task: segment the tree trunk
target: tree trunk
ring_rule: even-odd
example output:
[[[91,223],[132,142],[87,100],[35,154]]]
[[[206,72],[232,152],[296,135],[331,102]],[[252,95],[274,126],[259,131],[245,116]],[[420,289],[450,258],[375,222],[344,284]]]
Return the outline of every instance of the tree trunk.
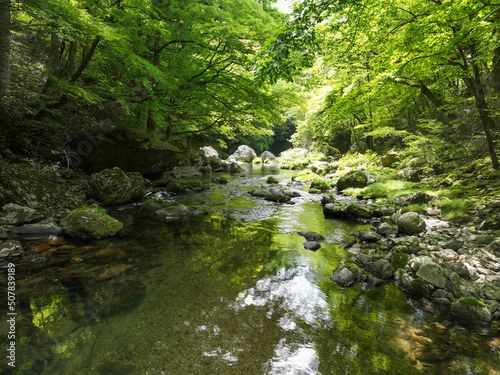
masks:
[[[496,154],[491,128],[493,123],[493,121],[490,115],[488,105],[486,101],[485,94],[479,67],[476,62],[477,52],[474,45],[469,45],[472,59],[471,62],[473,76],[464,78],[466,83],[470,88],[474,95],[475,100],[475,104],[479,114],[487,143],[490,156],[492,161],[492,165],[494,169],[499,170],[500,166],[498,158]],[[464,57],[464,63],[467,63]]]
[[[11,123],[11,119],[9,114],[8,105],[10,89],[10,60],[11,38],[11,13],[10,15],[11,4],[11,0],[0,0],[0,124],[0,131],[4,130],[9,127]]]

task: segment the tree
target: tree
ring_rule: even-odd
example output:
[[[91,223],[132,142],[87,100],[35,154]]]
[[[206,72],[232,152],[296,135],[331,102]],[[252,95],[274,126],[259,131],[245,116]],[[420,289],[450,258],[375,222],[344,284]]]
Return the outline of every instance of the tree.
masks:
[[[10,0],[0,0],[0,120],[1,124],[0,129],[10,126],[10,117],[8,113],[8,108],[10,81],[10,73],[11,33],[11,4]]]

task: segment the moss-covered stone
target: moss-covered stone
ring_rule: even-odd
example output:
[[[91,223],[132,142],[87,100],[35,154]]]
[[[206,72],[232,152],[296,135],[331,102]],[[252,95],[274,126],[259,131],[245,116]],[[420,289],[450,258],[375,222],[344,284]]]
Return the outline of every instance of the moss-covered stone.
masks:
[[[63,233],[69,237],[78,238],[94,238],[114,236],[123,229],[123,224],[117,220],[93,208],[87,208],[85,209],[78,209],[73,211],[67,216],[61,220],[61,225]]]
[[[338,190],[340,191],[344,190],[348,188],[362,188],[366,186],[368,181],[367,175],[361,171],[355,171],[347,174],[343,176],[338,180],[336,185]]]
[[[452,303],[451,309],[451,313],[458,317],[460,319],[473,322],[478,321],[490,323],[492,319],[491,313],[483,302],[479,300],[472,298],[460,298]]]
[[[82,205],[83,201],[82,197],[68,189],[64,180],[63,180],[54,173],[50,173],[30,165],[10,165],[0,164],[0,208],[6,204],[13,203],[31,208],[37,211],[46,217],[61,217],[67,214],[71,210]]]
[[[410,259],[408,254],[402,253],[395,253],[392,258],[391,260],[391,264],[392,266],[395,270],[400,269],[404,269],[406,266],[409,260]]]
[[[277,184],[280,182],[273,176],[269,176],[266,181],[267,184]]]
[[[107,169],[101,172],[92,175],[89,184],[89,196],[106,206],[117,205],[127,203],[134,199],[141,198],[145,193],[145,181],[139,173],[130,173],[128,174],[118,168],[114,168],[112,169]]]

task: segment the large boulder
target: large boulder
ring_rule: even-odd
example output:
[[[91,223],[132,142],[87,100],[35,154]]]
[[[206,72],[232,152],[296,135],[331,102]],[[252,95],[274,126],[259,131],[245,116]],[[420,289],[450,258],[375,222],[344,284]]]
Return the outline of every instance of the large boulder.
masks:
[[[107,133],[87,134],[74,140],[70,146],[70,150],[73,156],[73,165],[81,168],[88,173],[95,173],[107,169],[118,167],[126,172],[138,172],[147,177],[154,177],[172,169],[178,164],[181,151],[172,144],[155,139],[141,130],[126,128],[117,128]]]
[[[23,206],[13,203],[5,204],[0,212],[0,225],[20,225],[35,222],[43,218],[43,216],[37,211],[29,207]]]
[[[123,224],[119,221],[113,218],[108,215],[93,208],[89,208],[85,209],[78,209],[73,211],[67,216],[61,220],[62,232],[69,237],[78,238],[96,238],[113,236],[123,229]]]
[[[397,217],[396,222],[399,232],[407,234],[417,234],[423,232],[426,228],[426,223],[418,213],[414,212],[407,212]]]
[[[368,181],[368,177],[364,172],[360,171],[353,171],[339,178],[337,182],[337,190],[340,191],[344,190],[348,188],[362,188],[366,186]]]
[[[260,156],[260,157],[262,161],[269,160],[271,161],[275,159],[277,157],[274,154],[268,151],[264,151]]]
[[[89,196],[106,206],[122,204],[127,203],[134,199],[141,198],[145,193],[145,181],[140,174],[135,172],[127,173],[118,168],[111,169],[107,169],[101,172],[93,174],[90,179],[89,186]]]
[[[492,319],[491,313],[488,309],[483,302],[473,298],[461,298],[452,303],[451,308],[451,313],[460,319],[468,321],[477,322],[477,321],[489,323]]]
[[[67,185],[63,180],[54,173],[49,171],[44,171],[40,168],[24,165],[8,165],[0,164],[0,207],[10,203],[14,203],[20,206],[28,207],[37,211],[45,217],[61,217],[67,214],[71,210],[82,205],[83,201],[81,196],[73,192],[68,190]]]
[[[245,145],[242,145],[238,147],[237,151],[228,157],[229,160],[235,160],[247,162],[250,162],[257,157],[255,151],[251,148]]]

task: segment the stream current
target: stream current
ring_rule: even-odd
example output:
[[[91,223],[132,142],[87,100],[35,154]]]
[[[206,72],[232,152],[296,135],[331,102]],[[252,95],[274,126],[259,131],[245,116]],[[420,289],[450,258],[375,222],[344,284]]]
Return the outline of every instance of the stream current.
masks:
[[[112,375],[281,374],[285,375],[346,374],[500,374],[500,331],[498,325],[465,327],[423,304],[410,303],[393,283],[363,289],[358,285],[344,290],[329,280],[332,271],[345,257],[346,250],[341,249],[341,238],[357,229],[369,229],[369,224],[324,219],[319,197],[300,189],[301,197],[292,199],[292,204],[275,204],[249,195],[247,191],[264,184],[268,175],[273,175],[283,184],[290,182],[293,172],[247,164],[245,176],[227,178],[230,182],[205,192],[176,196],[174,200],[187,206],[200,206],[210,214],[168,221],[133,205],[110,210],[110,214],[125,223],[125,228],[121,236],[109,239],[73,241],[58,250],[45,262],[31,262],[17,267],[19,303],[17,326],[17,365],[13,372],[2,361],[1,374],[29,374],[52,375],[83,374]],[[314,253],[303,248],[304,239],[296,231],[315,232],[327,237],[319,250]],[[2,321],[0,328],[3,333],[8,326]]]

